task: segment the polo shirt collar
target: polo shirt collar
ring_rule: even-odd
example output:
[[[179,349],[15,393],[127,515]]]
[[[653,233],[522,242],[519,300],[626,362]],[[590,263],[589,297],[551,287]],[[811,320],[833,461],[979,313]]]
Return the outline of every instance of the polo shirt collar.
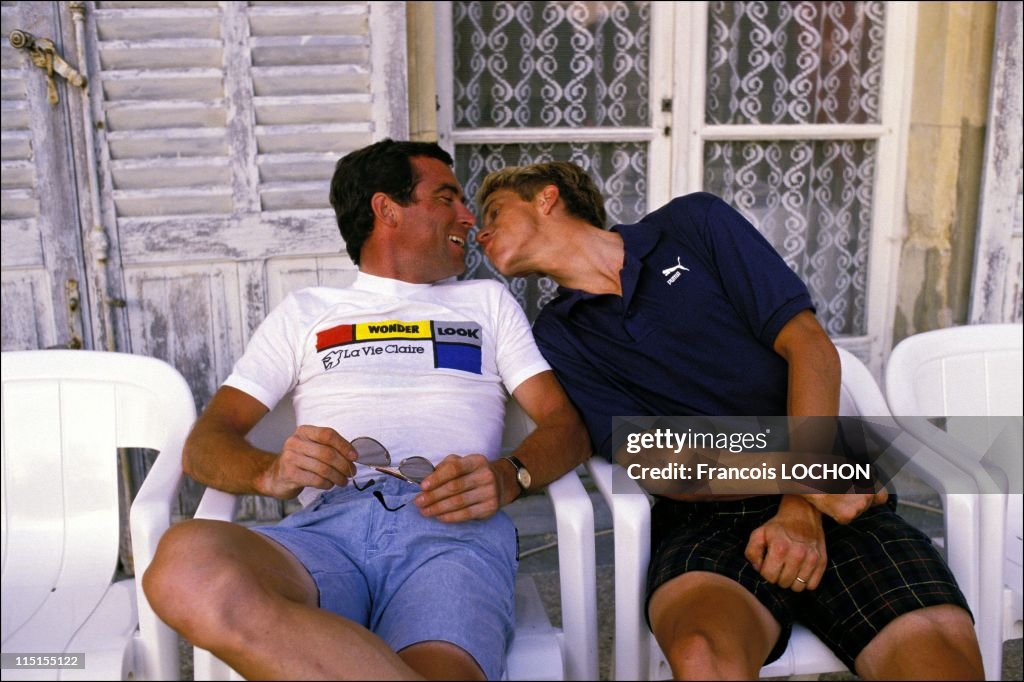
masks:
[[[628,310],[636,290],[643,266],[643,260],[654,249],[660,238],[660,231],[648,224],[638,222],[638,224],[618,226],[614,228],[623,238],[625,254],[623,267],[621,271],[620,278],[622,288],[623,310]]]
[[[625,254],[623,267],[620,271],[620,281],[622,288],[622,310],[627,310],[635,293],[643,265],[643,260],[655,247],[661,238],[661,231],[649,224],[641,223],[615,226],[610,229],[619,233],[623,240]],[[576,303],[596,297],[598,295],[571,288],[559,287],[557,299],[551,303],[556,311],[566,315]]]

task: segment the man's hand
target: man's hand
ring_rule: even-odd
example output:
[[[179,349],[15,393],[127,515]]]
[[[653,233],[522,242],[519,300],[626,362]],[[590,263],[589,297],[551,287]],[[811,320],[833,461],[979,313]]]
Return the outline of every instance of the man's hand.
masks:
[[[433,473],[421,482],[422,493],[414,499],[423,516],[434,517],[443,522],[456,522],[489,518],[500,509],[500,494],[497,476],[486,457],[478,454],[463,456],[449,455],[438,465]]]
[[[274,458],[270,465],[259,479],[258,486],[262,493],[281,500],[294,498],[306,486],[327,490],[334,486],[345,486],[355,473],[354,462],[357,458],[357,453],[348,441],[339,435],[333,428],[302,425],[285,441],[280,456]]]
[[[768,582],[796,592],[816,589],[824,573],[827,561],[825,540],[820,513],[808,503],[796,496],[786,495],[780,504],[778,513],[769,521],[753,531],[745,551],[746,558]]]
[[[886,503],[888,499],[888,492],[883,488],[874,493],[818,494],[805,494],[800,496],[822,513],[828,515],[838,523],[844,525],[851,522],[871,507]]]

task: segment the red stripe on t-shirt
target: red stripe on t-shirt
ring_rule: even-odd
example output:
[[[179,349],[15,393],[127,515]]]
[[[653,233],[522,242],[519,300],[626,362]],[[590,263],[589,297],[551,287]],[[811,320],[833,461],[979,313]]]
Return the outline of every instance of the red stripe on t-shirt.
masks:
[[[316,340],[316,348],[318,352],[328,348],[352,342],[354,339],[354,325],[346,324],[334,327],[317,333]]]

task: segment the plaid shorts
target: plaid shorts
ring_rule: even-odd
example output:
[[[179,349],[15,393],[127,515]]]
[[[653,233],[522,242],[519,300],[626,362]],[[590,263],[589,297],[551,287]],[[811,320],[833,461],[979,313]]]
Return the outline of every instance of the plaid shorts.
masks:
[[[741,584],[769,610],[781,626],[780,638],[764,663],[775,661],[786,649],[794,621],[802,623],[820,638],[852,671],[856,657],[884,626],[904,613],[933,605],[954,604],[971,613],[954,577],[930,539],[895,513],[895,497],[891,497],[888,504],[871,508],[852,523],[844,526],[824,517],[827,556],[827,568],[817,590],[797,592],[766,582],[743,555],[751,533],[776,515],[780,498],[776,495],[734,501],[691,503],[659,498],[652,511],[652,553],[647,586],[648,599],[660,585],[688,571],[705,571],[723,575]]]

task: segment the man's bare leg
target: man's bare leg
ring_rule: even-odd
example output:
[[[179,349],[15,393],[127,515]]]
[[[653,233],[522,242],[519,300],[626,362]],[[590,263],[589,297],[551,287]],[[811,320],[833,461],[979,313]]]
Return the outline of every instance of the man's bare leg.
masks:
[[[317,587],[304,567],[280,545],[237,524],[194,519],[171,528],[161,542],[153,563],[143,578],[144,589],[157,614],[193,644],[209,650],[248,679],[423,679],[423,674],[432,675],[434,669],[417,670],[424,658],[432,659],[431,664],[447,671],[446,678],[464,669],[467,661],[476,664],[465,651],[445,642],[424,642],[405,649],[402,656],[394,653],[382,640],[360,625],[317,607]],[[483,678],[478,666],[475,675]]]
[[[412,645],[402,650],[398,654],[408,666],[428,680],[486,680],[486,675],[469,653],[453,644],[441,641],[427,641]]]
[[[857,675],[865,679],[891,680],[984,680],[981,655],[970,617],[966,611],[952,604],[928,607],[899,616],[883,628],[864,649],[854,662]]]
[[[756,680],[760,669],[778,638],[782,628],[768,610],[741,585],[723,576],[706,572],[690,572],[677,577],[658,588],[650,600],[649,613],[654,634],[671,667],[675,679],[745,679]]]

